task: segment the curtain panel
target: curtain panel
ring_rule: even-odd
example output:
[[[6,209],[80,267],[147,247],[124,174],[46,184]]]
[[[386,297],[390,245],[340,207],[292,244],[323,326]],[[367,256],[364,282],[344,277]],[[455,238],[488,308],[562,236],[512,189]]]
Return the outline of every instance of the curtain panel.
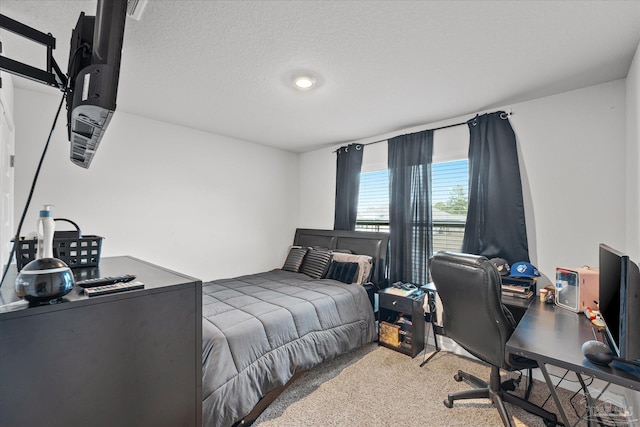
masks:
[[[504,258],[511,264],[520,261],[529,261],[528,245],[520,174],[515,134],[510,124],[507,113],[501,111],[475,117],[467,122],[470,133],[469,158],[469,205],[463,243],[463,252],[485,256],[489,258],[498,257]]]
[[[432,248],[431,205],[431,168],[433,148],[433,131],[429,130],[396,137],[388,140],[388,158],[390,202],[389,211],[390,239],[389,274],[390,284],[399,281],[420,285],[428,283],[428,261]]]
[[[355,230],[360,182],[360,176],[364,146],[361,144],[351,144],[347,146],[340,147],[337,151],[336,186],[334,224],[334,230]]]

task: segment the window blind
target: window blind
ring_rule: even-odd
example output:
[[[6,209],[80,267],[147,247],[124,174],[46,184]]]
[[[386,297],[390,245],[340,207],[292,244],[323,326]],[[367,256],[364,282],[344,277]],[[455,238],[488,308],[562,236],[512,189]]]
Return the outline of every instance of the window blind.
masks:
[[[461,252],[468,204],[468,159],[436,163],[432,164],[432,210],[433,232],[433,253],[442,250]]]
[[[441,250],[456,251],[461,251],[468,203],[468,159],[435,163],[432,166],[432,209],[433,231],[433,249],[434,253]],[[381,231],[389,231],[389,181],[387,169],[362,173],[361,178],[356,230]]]
[[[362,173],[360,180],[360,190],[358,204],[356,230],[377,231],[389,231],[389,183],[388,170],[381,170]]]

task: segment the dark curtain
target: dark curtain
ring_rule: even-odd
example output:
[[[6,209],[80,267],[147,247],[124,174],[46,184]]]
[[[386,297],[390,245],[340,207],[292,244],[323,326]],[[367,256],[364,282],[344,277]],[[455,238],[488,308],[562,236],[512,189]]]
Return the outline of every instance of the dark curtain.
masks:
[[[337,155],[336,188],[334,227],[335,230],[355,230],[357,211],[363,150],[363,144],[350,144],[350,145],[338,148]]]
[[[468,121],[470,133],[469,158],[469,206],[463,244],[463,252],[485,256],[489,258],[498,257],[504,258],[511,264],[520,261],[529,261],[528,244],[526,230],[521,181],[516,143],[516,137],[505,112],[499,111],[494,113],[482,115]]]
[[[420,285],[428,283],[428,259],[432,251],[431,226],[431,169],[433,146],[433,131],[430,130],[396,137],[388,140],[388,160],[390,195],[389,218],[390,232],[389,277],[391,284],[400,281]]]

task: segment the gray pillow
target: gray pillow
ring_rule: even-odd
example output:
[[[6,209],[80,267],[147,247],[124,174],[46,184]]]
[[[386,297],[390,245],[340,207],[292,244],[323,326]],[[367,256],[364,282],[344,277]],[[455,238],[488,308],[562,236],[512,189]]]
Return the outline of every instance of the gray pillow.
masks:
[[[282,269],[283,270],[294,272],[299,272],[305,256],[307,254],[308,248],[304,248],[296,246],[290,248],[289,252]]]
[[[332,255],[330,251],[317,249],[309,249],[300,268],[300,272],[305,274],[315,279],[320,279],[324,277],[330,264]]]

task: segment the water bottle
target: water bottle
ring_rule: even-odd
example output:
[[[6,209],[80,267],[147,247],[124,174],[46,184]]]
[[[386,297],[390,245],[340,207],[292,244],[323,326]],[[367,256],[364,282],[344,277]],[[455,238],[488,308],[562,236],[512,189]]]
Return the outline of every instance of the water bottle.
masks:
[[[38,242],[36,259],[50,258],[54,258],[53,253],[53,241],[55,229],[55,223],[52,214],[51,207],[54,205],[44,205],[42,210],[40,210],[37,229],[38,231]]]

